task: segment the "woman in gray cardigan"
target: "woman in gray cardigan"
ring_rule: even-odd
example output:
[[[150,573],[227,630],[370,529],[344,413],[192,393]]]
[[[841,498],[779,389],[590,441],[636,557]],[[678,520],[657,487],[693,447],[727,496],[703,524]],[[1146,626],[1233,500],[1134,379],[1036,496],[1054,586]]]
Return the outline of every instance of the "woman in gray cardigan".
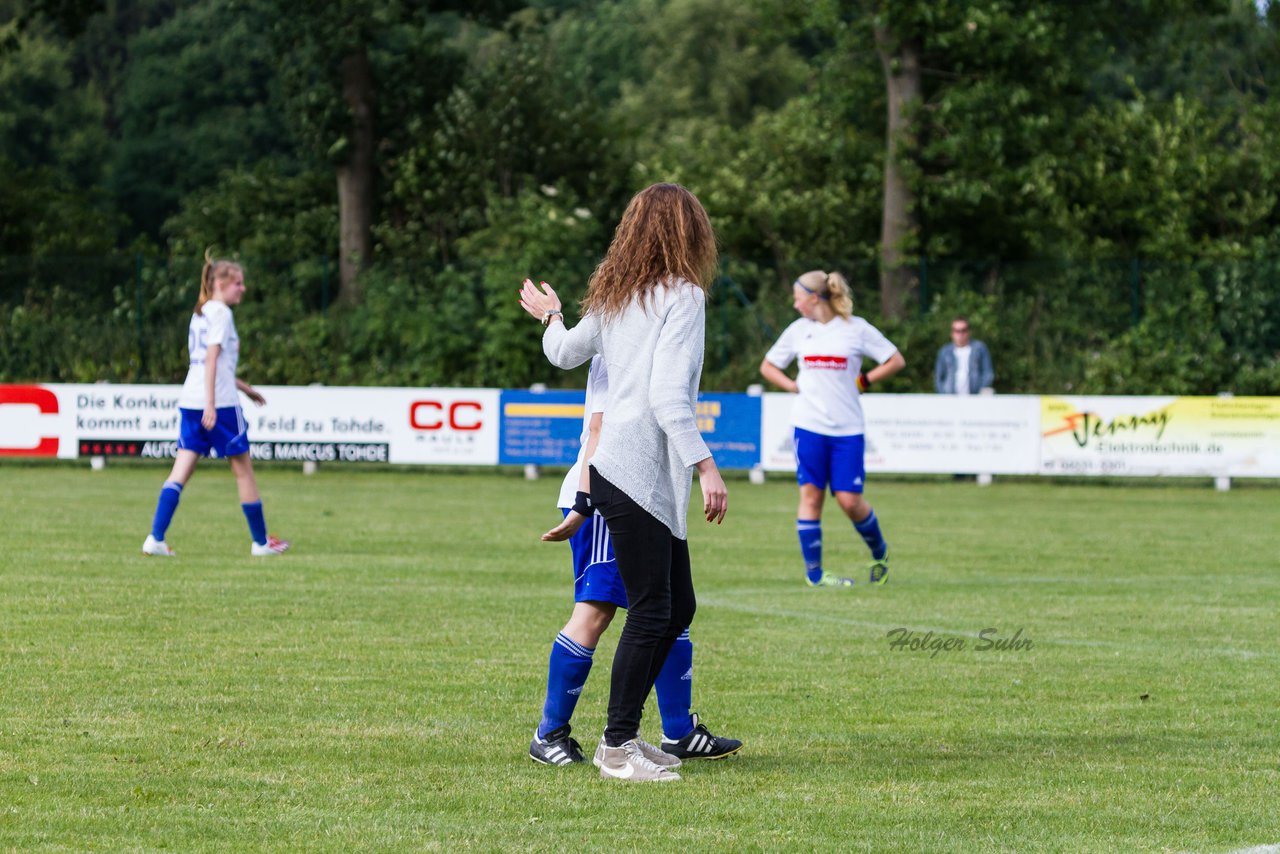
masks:
[[[696,403],[704,352],[705,297],[716,265],[715,237],[704,208],[692,193],[677,184],[655,184],[638,193],[628,205],[605,257],[590,280],[580,323],[570,330],[564,326],[559,297],[544,282],[542,291],[527,280],[521,292],[521,307],[544,322],[543,350],[552,364],[568,370],[602,354],[610,379],[610,400],[590,470],[591,501],[605,518],[630,606],[614,657],[606,728],[594,759],[604,778],[659,782],[679,779],[678,760],[638,738],[641,710],[674,640],[690,623],[696,607],[689,560],[686,519],[693,469],[698,469],[706,521],[722,522],[727,508],[727,490],[696,423]]]

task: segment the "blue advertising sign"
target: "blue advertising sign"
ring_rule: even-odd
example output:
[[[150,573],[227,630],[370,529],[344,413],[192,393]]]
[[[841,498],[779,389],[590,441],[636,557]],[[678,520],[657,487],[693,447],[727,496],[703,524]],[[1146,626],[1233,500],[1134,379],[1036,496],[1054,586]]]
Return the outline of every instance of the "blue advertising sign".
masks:
[[[550,391],[502,390],[500,400],[501,421],[499,447],[499,463],[569,466],[575,462],[580,446],[585,396],[583,391]],[[726,469],[750,469],[761,462],[761,398],[742,394],[708,393],[699,395],[697,414],[699,428],[719,467]]]
[[[499,464],[531,464],[572,466],[579,453],[585,397],[585,391],[557,391],[535,392],[524,390],[502,390],[500,398],[500,417]]]
[[[762,414],[761,397],[738,393],[704,393],[699,395],[697,414],[700,432],[712,453],[718,467],[725,469],[751,469],[761,462],[761,434]]]

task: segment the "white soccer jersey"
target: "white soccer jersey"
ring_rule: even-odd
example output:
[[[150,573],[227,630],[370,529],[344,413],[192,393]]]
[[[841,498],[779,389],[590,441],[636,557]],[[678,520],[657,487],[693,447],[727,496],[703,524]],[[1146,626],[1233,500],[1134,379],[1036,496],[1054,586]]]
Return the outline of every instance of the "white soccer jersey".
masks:
[[[593,414],[604,412],[608,399],[608,378],[606,364],[602,356],[596,355],[591,360],[587,384],[582,432],[580,442],[581,446],[577,460],[564,479],[560,493],[557,506],[561,508],[572,508],[578,489],[580,475],[589,436],[589,423]]]
[[[205,364],[208,347],[214,344],[220,345],[215,378],[215,407],[220,408],[240,405],[236,382],[236,373],[239,351],[239,341],[231,310],[224,302],[210,299],[202,308],[202,314],[193,314],[189,328],[189,370],[179,401],[180,408],[203,410],[206,404],[205,375]]]
[[[792,425],[822,435],[840,436],[863,434],[864,422],[856,381],[865,355],[882,364],[898,350],[880,331],[860,317],[845,318],[837,316],[825,324],[805,318],[798,319],[787,328],[766,355],[766,360],[783,370],[795,360],[799,360],[798,386],[799,394],[792,411]]]

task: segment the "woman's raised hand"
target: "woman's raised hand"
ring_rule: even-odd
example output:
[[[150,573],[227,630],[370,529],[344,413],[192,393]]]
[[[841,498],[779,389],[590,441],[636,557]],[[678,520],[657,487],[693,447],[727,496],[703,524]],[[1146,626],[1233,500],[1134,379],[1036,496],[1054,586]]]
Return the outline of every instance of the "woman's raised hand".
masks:
[[[535,286],[531,279],[526,278],[519,293],[519,301],[522,308],[532,316],[541,321],[548,311],[561,311],[561,304],[559,297],[547,282],[540,282],[542,290]]]

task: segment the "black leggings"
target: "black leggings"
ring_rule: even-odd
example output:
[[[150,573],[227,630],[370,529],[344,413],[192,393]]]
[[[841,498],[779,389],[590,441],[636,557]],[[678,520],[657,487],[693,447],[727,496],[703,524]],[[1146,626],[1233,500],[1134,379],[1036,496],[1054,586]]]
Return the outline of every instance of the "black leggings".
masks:
[[[696,608],[687,541],[674,537],[669,529],[593,469],[589,471],[592,501],[606,521],[629,604],[613,662],[605,741],[608,746],[618,746],[638,735],[642,708],[677,636],[690,625]]]

